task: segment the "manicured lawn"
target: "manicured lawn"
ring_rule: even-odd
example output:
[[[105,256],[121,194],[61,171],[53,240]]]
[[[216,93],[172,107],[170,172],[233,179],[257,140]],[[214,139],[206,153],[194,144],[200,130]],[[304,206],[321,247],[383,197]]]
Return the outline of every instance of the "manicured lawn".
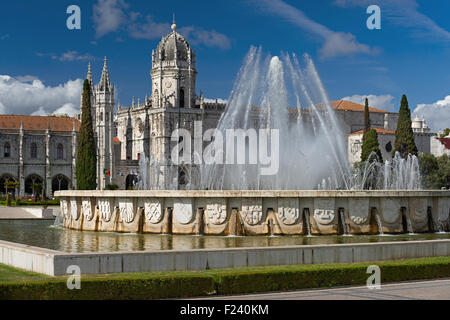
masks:
[[[4,265],[0,263],[0,284],[9,283],[25,282],[36,281],[48,281],[56,278],[54,278],[49,276],[31,272],[24,271],[19,269]]]

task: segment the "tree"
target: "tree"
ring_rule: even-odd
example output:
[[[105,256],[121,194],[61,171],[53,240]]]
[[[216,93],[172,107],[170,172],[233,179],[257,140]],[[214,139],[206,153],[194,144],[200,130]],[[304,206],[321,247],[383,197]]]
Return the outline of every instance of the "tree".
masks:
[[[378,162],[382,162],[383,160],[379,145],[378,139],[378,135],[375,129],[371,129],[364,133],[363,137],[362,148],[361,157],[361,161],[363,162],[367,161],[370,157],[372,153],[375,153]]]
[[[430,189],[439,190],[442,188],[450,188],[450,159],[446,154],[438,158],[431,154],[423,154],[419,156],[420,170],[421,172],[423,185],[426,189]]]
[[[76,167],[77,189],[80,190],[95,190],[97,187],[96,179],[97,181],[97,156],[94,135],[91,111],[91,99],[90,84],[88,80],[85,80],[83,88],[82,101],[82,120],[79,138]]]
[[[414,134],[412,129],[411,112],[408,103],[406,95],[403,95],[399,112],[399,116],[398,120],[397,127],[395,134],[396,138],[393,153],[394,156],[396,152],[399,152],[402,158],[406,158],[409,154],[417,156],[418,154],[418,150],[415,141]]]
[[[444,138],[450,135],[450,128],[446,128],[442,134],[441,133],[440,138]]]
[[[370,116],[369,105],[368,98],[366,98],[365,101],[364,119],[364,121],[365,130],[364,131],[365,133],[370,130],[371,126],[370,120]]]

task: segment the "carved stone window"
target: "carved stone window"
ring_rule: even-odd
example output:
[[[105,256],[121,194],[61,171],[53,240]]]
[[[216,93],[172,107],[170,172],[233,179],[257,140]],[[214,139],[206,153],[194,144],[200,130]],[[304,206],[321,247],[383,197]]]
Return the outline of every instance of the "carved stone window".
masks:
[[[392,143],[390,142],[388,142],[385,147],[385,148],[388,153],[392,152]]]
[[[10,158],[11,156],[11,147],[9,142],[6,142],[4,145],[4,157],[6,158]]]
[[[181,88],[180,91],[180,108],[185,108],[185,93],[184,88]]]
[[[63,160],[64,156],[64,146],[62,144],[58,144],[57,149],[57,160]]]
[[[30,154],[32,159],[36,159],[37,157],[37,145],[36,143],[32,143],[31,146]]]

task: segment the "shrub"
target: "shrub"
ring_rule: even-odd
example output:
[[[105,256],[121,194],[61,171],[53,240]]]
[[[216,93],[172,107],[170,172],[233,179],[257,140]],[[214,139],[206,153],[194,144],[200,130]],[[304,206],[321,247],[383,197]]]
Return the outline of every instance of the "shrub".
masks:
[[[181,297],[187,297],[207,295],[214,292],[214,281],[212,277],[199,275],[187,276],[159,276],[128,278],[102,279],[93,279],[81,280],[81,290],[68,290],[66,282],[62,280],[42,282],[0,284],[0,300],[20,300],[24,299],[31,300],[118,300],[141,299],[159,299]]]
[[[120,189],[119,188],[119,186],[114,184],[110,184],[106,186],[106,190],[112,190],[112,191]]]

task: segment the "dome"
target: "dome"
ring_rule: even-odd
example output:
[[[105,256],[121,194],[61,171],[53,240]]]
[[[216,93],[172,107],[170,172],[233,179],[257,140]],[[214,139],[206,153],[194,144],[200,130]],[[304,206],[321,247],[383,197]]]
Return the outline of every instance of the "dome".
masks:
[[[176,32],[177,28],[175,24],[172,27],[173,32],[171,32],[167,37],[163,38],[158,46],[157,53],[157,60],[166,61],[171,60],[175,60],[176,56],[178,60],[187,61],[190,56],[191,50],[189,45],[186,40],[183,36]]]
[[[416,117],[412,122],[412,128],[417,129],[418,129],[422,128],[422,122],[418,117],[417,115]]]

